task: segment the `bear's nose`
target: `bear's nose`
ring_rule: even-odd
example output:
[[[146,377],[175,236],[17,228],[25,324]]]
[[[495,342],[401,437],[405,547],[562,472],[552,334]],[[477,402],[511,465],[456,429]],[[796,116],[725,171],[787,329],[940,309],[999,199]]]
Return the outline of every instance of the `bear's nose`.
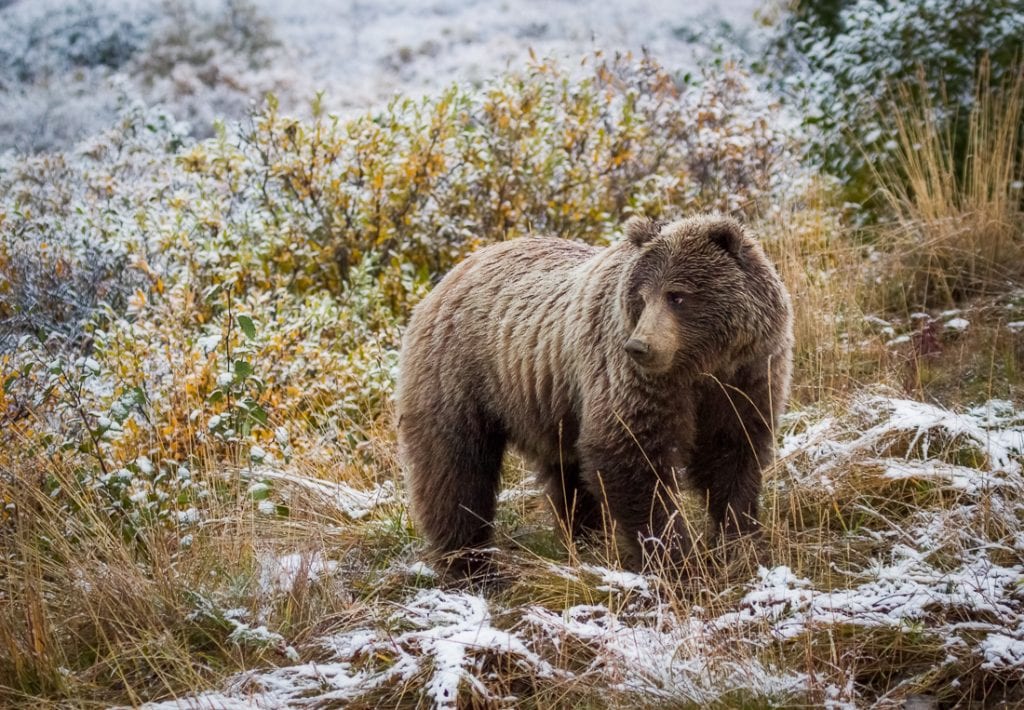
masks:
[[[650,350],[650,346],[646,343],[640,340],[632,338],[625,343],[625,349],[633,358],[642,358],[648,354]]]

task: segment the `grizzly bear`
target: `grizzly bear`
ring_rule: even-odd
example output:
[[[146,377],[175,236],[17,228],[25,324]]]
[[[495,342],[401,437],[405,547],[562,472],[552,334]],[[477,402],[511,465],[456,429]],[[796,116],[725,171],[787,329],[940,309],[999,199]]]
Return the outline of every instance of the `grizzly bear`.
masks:
[[[700,493],[719,532],[732,536],[756,530],[762,470],[774,457],[774,426],[787,400],[791,368],[792,330],[789,295],[759,244],[734,219],[710,214],[667,223],[634,217],[624,227],[626,238],[606,249],[549,237],[525,237],[482,248],[454,268],[414,310],[403,343],[397,399],[399,452],[405,469],[413,518],[436,554],[458,560],[456,553],[486,546],[494,517],[504,451],[511,446],[537,471],[564,529],[574,536],[610,525],[626,544],[631,567],[666,551],[676,560],[685,560],[692,546],[674,494],[681,481]]]

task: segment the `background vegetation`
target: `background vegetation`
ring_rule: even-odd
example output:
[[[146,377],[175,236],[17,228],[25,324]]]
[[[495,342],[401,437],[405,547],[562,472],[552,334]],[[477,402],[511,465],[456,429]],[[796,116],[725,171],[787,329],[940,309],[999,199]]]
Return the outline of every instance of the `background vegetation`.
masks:
[[[313,99],[309,120],[285,116],[272,96],[245,121],[197,141],[163,110],[126,101],[117,123],[71,150],[0,158],[0,698],[7,702],[138,703],[215,689],[237,697],[291,688],[276,700],[300,704],[330,691],[336,701],[393,704],[464,701],[495,702],[513,695],[540,705],[895,703],[919,693],[952,703],[1021,700],[1024,665],[1024,510],[1021,503],[1024,227],[1019,3],[859,2],[811,4],[781,17],[768,53],[753,63],[719,57],[698,76],[676,77],[651,57],[589,55],[578,68],[540,59],[475,88],[457,86],[425,100],[397,99],[379,110],[342,120]],[[564,549],[520,466],[511,461],[497,537],[516,580],[480,596],[436,589],[402,502],[390,411],[401,332],[411,308],[455,262],[485,244],[537,231],[607,245],[632,213],[669,218],[705,209],[739,214],[764,241],[795,297],[798,342],[793,411],[780,432],[781,456],[768,478],[765,539],[682,588],[616,572],[613,549]],[[46,54],[81,66],[130,60],[159,77],[184,54],[202,56],[208,36],[179,29],[143,55],[132,27]],[[490,630],[495,642],[452,662],[441,641],[465,645],[459,621],[438,621],[438,608]],[[228,39],[254,57],[268,48],[258,13],[235,16]],[[815,606],[817,594],[858,599],[863,611]],[[0,63],[49,72],[47,63],[7,53]],[[316,662],[344,665],[333,682],[307,669]],[[883,583],[902,574],[920,586],[893,591]],[[690,648],[698,624],[706,643]]]

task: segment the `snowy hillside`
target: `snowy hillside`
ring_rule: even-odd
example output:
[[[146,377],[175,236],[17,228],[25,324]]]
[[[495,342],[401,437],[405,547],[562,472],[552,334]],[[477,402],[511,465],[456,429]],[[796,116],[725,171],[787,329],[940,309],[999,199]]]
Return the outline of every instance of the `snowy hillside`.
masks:
[[[304,114],[315,93],[323,91],[325,108],[349,114],[382,105],[395,96],[424,96],[456,82],[479,82],[527,60],[529,53],[575,63],[591,52],[651,52],[669,69],[693,71],[696,57],[707,55],[717,36],[742,43],[754,24],[755,0],[695,3],[645,2],[612,3],[558,1],[486,2],[470,0],[359,2],[355,0],[282,3],[269,0],[90,0],[81,4],[55,0],[19,0],[0,10],[0,149],[35,150],[67,146],[111,124],[124,97],[162,104],[200,136],[210,136],[214,120],[243,119],[253,103],[261,103],[265,92],[274,91],[287,111]]]

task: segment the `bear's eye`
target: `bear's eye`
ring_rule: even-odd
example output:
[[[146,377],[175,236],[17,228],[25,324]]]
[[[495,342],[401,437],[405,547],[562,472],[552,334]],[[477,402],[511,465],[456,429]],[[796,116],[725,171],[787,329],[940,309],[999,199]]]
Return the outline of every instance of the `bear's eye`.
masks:
[[[667,295],[668,301],[674,305],[681,305],[685,304],[688,299],[688,294],[681,292],[669,292]]]

